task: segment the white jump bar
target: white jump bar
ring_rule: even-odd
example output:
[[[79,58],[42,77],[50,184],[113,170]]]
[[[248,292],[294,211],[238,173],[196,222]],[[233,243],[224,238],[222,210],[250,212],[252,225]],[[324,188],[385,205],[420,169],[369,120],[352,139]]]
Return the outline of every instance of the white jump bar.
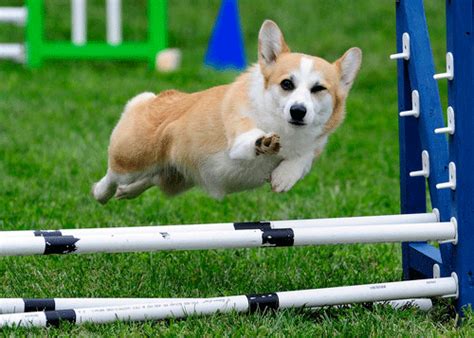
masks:
[[[51,230],[36,230],[6,231],[0,232],[0,239],[11,237],[44,236],[52,235],[61,236],[74,236],[78,237],[104,235],[135,234],[141,234],[161,232],[193,232],[235,230],[238,223],[213,223],[211,224],[177,225],[128,227],[94,228],[73,229]],[[272,229],[289,228],[334,227],[341,226],[373,225],[396,224],[419,223],[434,223],[439,221],[436,213],[420,213],[418,214],[386,215],[380,216],[345,217],[341,218],[328,218],[316,219],[294,220],[269,221],[268,224]]]
[[[118,306],[139,304],[183,302],[200,300],[202,298],[60,298],[38,299],[8,298],[0,298],[0,315],[5,314],[22,313],[44,311],[57,311],[61,310],[85,308],[102,307]],[[377,302],[377,304],[388,305],[395,309],[416,308],[423,311],[427,311],[432,308],[432,303],[430,298],[418,298],[416,299],[409,299],[393,300],[386,302]]]
[[[0,314],[25,313],[30,312],[64,310],[74,308],[83,308],[100,307],[117,306],[138,304],[180,302],[195,300],[199,300],[201,298],[46,298],[42,299],[20,298],[0,298]],[[413,300],[414,307],[416,305],[418,300]]]
[[[140,252],[170,250],[195,250],[229,248],[240,248],[317,245],[330,244],[417,241],[441,241],[454,240],[456,236],[456,227],[454,223],[448,222],[433,223],[373,225],[305,228],[259,229],[227,231],[158,232],[145,234],[104,235],[79,237],[69,236],[24,237],[0,238],[0,256],[40,255],[47,254],[95,253]]]
[[[23,44],[15,43],[0,43],[0,59],[9,59],[14,60],[18,62],[23,62],[25,58],[25,53],[24,46]]]
[[[249,312],[269,309],[308,308],[356,303],[372,302],[423,297],[453,296],[457,294],[457,278],[453,276],[441,278],[364,285],[282,292],[254,295],[247,295],[212,298],[184,301],[177,301],[115,306],[90,308],[78,308],[65,310],[10,314],[0,315],[0,326],[43,327],[50,325],[58,325],[60,321],[68,321],[74,324],[91,323],[107,323],[119,320],[130,321],[159,320],[169,318],[181,318],[191,315],[207,315],[234,311],[239,312]]]
[[[24,25],[26,21],[27,13],[27,9],[24,7],[0,7],[0,22],[5,23],[13,23],[17,25]]]

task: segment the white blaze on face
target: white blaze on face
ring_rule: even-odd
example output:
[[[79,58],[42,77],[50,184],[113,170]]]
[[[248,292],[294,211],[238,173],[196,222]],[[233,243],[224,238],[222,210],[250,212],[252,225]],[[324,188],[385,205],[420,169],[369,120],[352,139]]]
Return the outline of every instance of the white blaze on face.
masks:
[[[332,106],[332,100],[331,96],[328,92],[315,94],[311,93],[311,88],[317,83],[322,83],[322,74],[314,69],[314,60],[303,56],[301,59],[299,68],[290,74],[290,76],[294,83],[295,88],[290,95],[285,98],[284,109],[285,118],[289,121],[293,118],[291,118],[290,110],[293,105],[303,105],[306,109],[306,114],[303,121],[306,124],[320,124],[325,123],[331,114]]]

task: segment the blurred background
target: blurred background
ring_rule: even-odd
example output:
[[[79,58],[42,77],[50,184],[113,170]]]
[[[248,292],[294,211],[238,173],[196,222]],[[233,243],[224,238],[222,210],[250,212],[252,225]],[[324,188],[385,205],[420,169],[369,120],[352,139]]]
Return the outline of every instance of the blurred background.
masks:
[[[241,0],[239,6],[246,58],[250,64],[257,60],[257,36],[261,23],[268,18],[278,22],[290,47],[295,51],[316,55],[333,62],[352,46],[359,46],[364,52],[362,67],[348,100],[346,121],[330,139],[328,146],[310,174],[286,194],[276,195],[267,187],[226,197],[223,201],[215,201],[197,189],[170,200],[152,188],[134,201],[112,201],[106,206],[99,205],[89,196],[90,186],[106,171],[108,138],[127,100],[140,92],[175,88],[185,91],[195,91],[232,81],[237,75],[236,71],[218,71],[205,65],[204,59],[220,4],[217,0],[169,0],[167,12],[168,47],[180,48],[182,64],[175,72],[163,73],[150,68],[146,61],[78,61],[50,60],[34,70],[10,61],[0,61],[0,226],[0,230],[175,224],[387,214],[399,212],[397,107],[396,64],[387,57],[396,51],[394,1],[365,0],[361,1],[285,0],[263,1]],[[324,287],[401,279],[400,248],[398,244],[322,247],[166,253],[9,258],[0,260],[0,297],[191,297]],[[153,324],[113,324],[69,330],[82,334],[137,334],[152,333],[194,335],[217,335],[230,332],[238,335],[273,334],[313,334],[373,335],[379,333],[417,335],[429,332],[449,332],[453,327],[451,318],[444,313],[398,312],[383,308],[370,312],[356,307],[350,310],[337,310],[320,315],[295,315],[292,311],[272,316],[251,315],[242,317],[232,315]],[[71,33],[70,1],[66,0],[45,0],[45,36],[51,40],[69,40]],[[424,1],[436,67],[439,72],[445,68],[445,18],[443,1]],[[123,41],[141,41],[147,38],[147,0],[123,0]],[[105,40],[105,0],[88,0],[88,41]],[[0,24],[0,42],[24,41],[24,28]],[[0,6],[22,6],[21,0],[0,0]],[[445,81],[439,83],[443,107],[447,107]]]

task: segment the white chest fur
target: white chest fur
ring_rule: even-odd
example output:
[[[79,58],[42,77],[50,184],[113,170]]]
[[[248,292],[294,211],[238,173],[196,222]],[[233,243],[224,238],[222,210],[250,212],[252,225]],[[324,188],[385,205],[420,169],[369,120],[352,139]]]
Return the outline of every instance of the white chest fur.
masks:
[[[259,70],[256,66],[252,72],[250,78],[251,83],[249,92],[250,104],[241,114],[250,118],[254,121],[256,128],[245,135],[243,142],[237,141],[238,146],[209,156],[201,165],[196,183],[200,185],[214,197],[220,198],[229,193],[258,187],[271,180],[272,174],[280,164],[282,170],[277,171],[279,182],[272,182],[285,188],[291,186],[309,171],[315,151],[324,147],[327,138],[324,134],[323,125],[299,126],[290,125],[280,112],[281,108],[271,103],[266,96],[263,84],[263,79]],[[241,156],[240,152],[245,151],[246,146],[255,147],[255,138],[259,137],[264,133],[273,133],[279,136],[281,148],[277,155],[267,155],[253,156],[254,149],[250,149],[250,156]],[[286,173],[289,169],[288,176],[297,175],[289,178],[292,184],[284,184]],[[236,159],[239,155],[241,159]]]
[[[200,185],[214,197],[221,198],[225,195],[234,192],[241,191],[258,187],[269,181],[271,173],[278,165],[281,161],[281,158],[277,156],[260,156],[252,160],[234,160],[229,157],[228,151],[223,151],[212,155],[204,161],[200,168]]]

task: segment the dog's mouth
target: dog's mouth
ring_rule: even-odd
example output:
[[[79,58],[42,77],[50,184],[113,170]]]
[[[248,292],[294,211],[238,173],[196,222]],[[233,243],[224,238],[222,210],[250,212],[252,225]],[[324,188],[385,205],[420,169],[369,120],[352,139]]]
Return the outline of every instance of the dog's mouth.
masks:
[[[304,126],[307,124],[301,121],[291,120],[290,120],[289,123],[296,126]]]

